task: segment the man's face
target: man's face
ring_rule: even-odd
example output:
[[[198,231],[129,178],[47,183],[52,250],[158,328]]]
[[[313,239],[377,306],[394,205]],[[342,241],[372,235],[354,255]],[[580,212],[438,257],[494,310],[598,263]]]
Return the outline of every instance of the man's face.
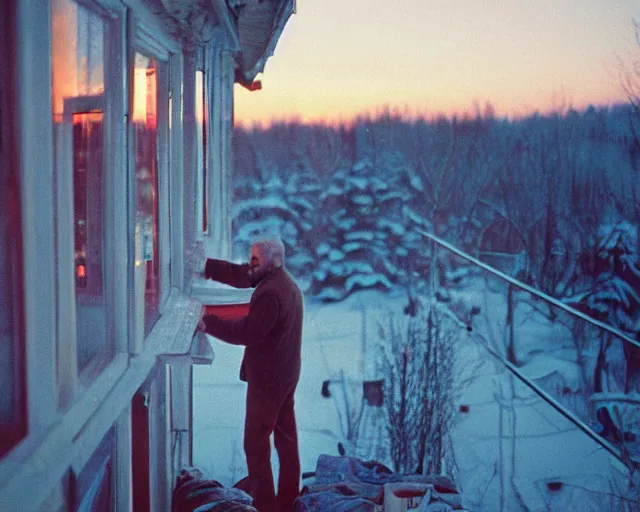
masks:
[[[251,282],[252,286],[256,286],[261,281],[270,273],[270,265],[268,265],[259,246],[251,246],[248,276]]]

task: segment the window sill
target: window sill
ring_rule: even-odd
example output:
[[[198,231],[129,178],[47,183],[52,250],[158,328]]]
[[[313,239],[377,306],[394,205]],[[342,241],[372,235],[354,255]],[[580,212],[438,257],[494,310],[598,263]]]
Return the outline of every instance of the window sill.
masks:
[[[244,304],[248,303],[255,288],[235,288],[231,287],[211,281],[199,280],[192,283],[191,296],[202,303],[208,305],[221,305]]]
[[[173,288],[168,299],[162,308],[160,317],[154,325],[151,331],[145,339],[143,356],[150,354],[154,356],[165,355],[177,355],[189,353],[191,344],[200,316],[202,303],[195,299],[184,295],[178,288]]]

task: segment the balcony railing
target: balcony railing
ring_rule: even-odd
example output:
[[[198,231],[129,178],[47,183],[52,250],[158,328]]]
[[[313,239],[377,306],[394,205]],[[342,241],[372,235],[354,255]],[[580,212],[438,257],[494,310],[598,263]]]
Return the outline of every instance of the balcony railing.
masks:
[[[632,365],[627,361],[629,353],[640,351],[640,343],[622,332],[579,311],[491,267],[430,233],[420,232],[428,241],[433,258],[429,277],[431,292],[442,301],[448,302],[451,309],[478,343],[520,381],[585,434],[629,468],[640,465],[640,443],[637,438],[640,421],[640,396],[636,392],[624,393],[625,384]]]

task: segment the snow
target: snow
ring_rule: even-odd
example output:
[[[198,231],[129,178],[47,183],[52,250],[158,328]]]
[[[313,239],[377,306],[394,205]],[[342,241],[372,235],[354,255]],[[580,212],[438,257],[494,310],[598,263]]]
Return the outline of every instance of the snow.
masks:
[[[383,217],[377,220],[377,226],[381,229],[388,228],[392,234],[397,236],[401,236],[405,233],[406,229],[401,223],[393,221]]]
[[[412,187],[418,191],[422,192],[424,190],[422,180],[419,175],[413,173],[411,174],[410,175],[410,184]]]
[[[320,255],[324,255],[328,254],[331,249],[331,247],[328,243],[324,242],[322,242],[316,246],[316,254]]]
[[[344,193],[343,189],[342,189],[334,184],[331,184],[328,188],[323,195],[324,196],[340,196]]]
[[[301,253],[298,253],[293,256],[286,258],[287,265],[291,265],[297,268],[299,268],[305,265],[313,265],[316,260],[309,255]]]
[[[380,284],[387,288],[391,288],[392,284],[384,274],[355,274],[346,279],[345,286],[345,291],[350,292],[357,286],[364,288],[372,287]]]
[[[359,272],[365,274],[372,273],[373,269],[371,265],[367,262],[363,261],[345,261],[330,267],[335,275],[344,276],[350,275]]]
[[[305,210],[309,211],[313,211],[313,205],[305,198],[298,195],[298,191],[290,196],[288,200],[291,204],[295,205],[300,206]]]
[[[367,189],[368,182],[369,182],[368,178],[362,177],[350,177],[349,179],[349,183],[353,184],[357,189],[363,191]]]
[[[328,254],[328,257],[329,261],[334,262],[340,261],[344,259],[345,258],[345,254],[343,252],[336,249],[331,249]]]
[[[281,210],[289,212],[293,216],[298,217],[299,214],[293,210],[285,199],[277,196],[268,196],[254,199],[246,199],[241,201],[235,202],[232,208],[232,216],[235,218],[246,212],[250,213],[257,210]]]
[[[353,170],[356,171],[360,172],[365,170],[369,167],[372,167],[372,163],[370,159],[364,159],[357,162],[353,165]]]
[[[377,177],[372,177],[370,180],[370,184],[373,191],[377,192],[382,190],[386,190],[389,188],[387,184],[383,181]]]
[[[355,204],[360,205],[371,205],[375,202],[371,196],[363,194],[357,194],[352,197],[352,200]]]
[[[359,242],[348,242],[344,244],[343,243],[342,250],[346,253],[354,252],[363,248],[363,244]]]
[[[355,218],[351,217],[346,218],[336,221],[336,227],[343,231],[348,231],[352,229],[356,224],[357,222]]]
[[[256,239],[263,236],[280,236],[286,244],[295,245],[299,231],[293,223],[285,221],[278,217],[273,216],[269,216],[258,221],[252,221],[243,223],[236,233],[235,242],[248,244],[252,242]]]
[[[410,220],[420,226],[428,226],[428,222],[422,217],[407,206],[403,206],[403,214]]]
[[[320,267],[315,269],[312,274],[312,277],[320,281],[325,281],[328,274],[328,272],[326,268],[324,268]]]
[[[453,299],[482,307],[482,318],[475,318],[473,332],[464,334],[452,348],[456,354],[456,406],[466,403],[470,408],[468,413],[457,413],[452,438],[456,462],[455,478],[462,491],[466,508],[479,512],[500,510],[501,495],[506,504],[505,510],[525,510],[518,505],[519,495],[529,510],[586,510],[584,503],[596,506],[611,482],[619,478],[620,467],[609,454],[517,380],[486,352],[485,345],[495,343],[505,330],[506,289],[472,275],[452,292]],[[372,372],[370,358],[380,320],[387,309],[398,312],[407,304],[406,293],[392,287],[388,293],[370,290],[354,293],[340,303],[322,303],[321,298],[338,299],[345,291],[326,288],[322,297],[306,298],[302,374],[296,395],[296,409],[299,431],[302,471],[313,471],[320,453],[337,454],[337,441],[344,441],[345,402],[339,381],[343,374],[352,406],[361,399],[359,383]],[[242,449],[245,385],[237,379],[243,349],[212,340],[216,356],[213,366],[194,368],[194,464],[204,469],[207,475],[229,485],[246,475]],[[553,354],[546,352],[550,340],[566,339],[566,328],[543,321],[524,304],[518,314],[517,344],[529,357],[521,370],[532,378],[543,378],[553,372],[561,373],[574,388],[577,370],[574,363],[558,360],[558,354],[571,355],[566,344],[560,340]],[[325,399],[320,394],[322,382],[331,378],[331,398]],[[554,494],[545,487],[548,481],[565,482],[562,491]],[[377,281],[388,285],[380,275],[362,276],[356,279]],[[273,452],[274,479],[277,475],[277,455]],[[588,483],[587,491],[576,489],[581,483]],[[366,328],[367,337],[363,339],[362,325]],[[599,510],[610,509],[604,504]]]
[[[529,362],[519,368],[525,376],[533,381],[541,380],[555,373],[561,376],[565,386],[569,387],[574,392],[578,391],[581,387],[580,367],[576,362],[564,360],[558,358],[545,355],[537,355]]]
[[[368,241],[372,241],[374,238],[374,234],[369,231],[354,231],[345,234],[345,239],[348,241],[361,240]]]
[[[624,250],[624,252],[629,253],[636,254],[638,246],[638,227],[626,221],[621,221],[615,224],[609,223],[601,224],[597,229],[597,237],[599,241],[598,249],[608,254],[617,247]]]

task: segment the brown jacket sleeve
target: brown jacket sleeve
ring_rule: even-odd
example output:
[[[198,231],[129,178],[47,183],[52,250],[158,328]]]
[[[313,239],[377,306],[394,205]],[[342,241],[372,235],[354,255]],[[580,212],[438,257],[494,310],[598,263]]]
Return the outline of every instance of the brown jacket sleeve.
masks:
[[[238,288],[251,288],[251,283],[247,275],[249,265],[245,264],[235,264],[227,261],[209,258],[206,262],[204,274],[205,278],[214,280]]]
[[[204,315],[203,320],[206,327],[205,332],[223,341],[237,345],[252,345],[263,341],[273,328],[279,316],[278,303],[276,299],[268,294],[264,294],[255,301],[250,307],[248,315],[239,319],[223,319],[214,315]]]

